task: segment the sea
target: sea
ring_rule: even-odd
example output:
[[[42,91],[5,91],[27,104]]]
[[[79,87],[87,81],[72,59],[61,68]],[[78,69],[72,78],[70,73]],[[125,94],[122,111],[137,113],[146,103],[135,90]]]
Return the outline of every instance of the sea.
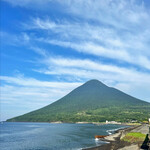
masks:
[[[90,124],[79,124],[63,123],[59,124],[53,123],[30,123],[24,122],[26,123],[12,122],[5,122],[0,124],[0,149],[3,150],[79,150],[83,148],[85,148],[102,145],[103,144],[107,144],[107,142],[103,141],[96,141],[94,138],[95,135],[108,135],[113,133],[117,130],[121,128],[126,128],[127,126],[111,124],[100,125]]]

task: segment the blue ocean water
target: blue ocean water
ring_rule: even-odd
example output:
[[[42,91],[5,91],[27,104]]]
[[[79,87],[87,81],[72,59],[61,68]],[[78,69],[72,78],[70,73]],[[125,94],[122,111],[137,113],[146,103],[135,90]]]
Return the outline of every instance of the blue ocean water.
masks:
[[[103,144],[107,144],[105,142],[101,141],[95,141],[94,136],[97,135],[108,135],[108,133],[112,132],[116,129],[120,128],[124,128],[126,126],[120,125],[110,125],[112,124],[105,125],[83,124],[73,124],[65,123],[61,124],[47,123],[17,123],[5,122],[2,124],[0,124],[0,149],[3,150],[77,150],[83,148],[90,147]]]

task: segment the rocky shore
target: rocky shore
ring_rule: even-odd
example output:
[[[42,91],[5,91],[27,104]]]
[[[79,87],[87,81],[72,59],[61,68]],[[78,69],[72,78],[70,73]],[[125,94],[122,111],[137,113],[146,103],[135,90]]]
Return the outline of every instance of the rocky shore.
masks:
[[[134,150],[132,149],[136,150],[140,150],[140,149],[139,145],[141,144],[131,144],[128,142],[126,142],[120,139],[122,138],[128,133],[132,131],[133,133],[133,131],[136,132],[134,131],[139,132],[143,132],[147,134],[148,134],[149,130],[148,132],[148,127],[144,125],[141,125],[137,126],[132,126],[128,128],[124,129],[121,129],[117,131],[113,134],[108,136],[101,140],[108,142],[110,143],[106,144],[103,145],[90,148],[82,149],[85,150]]]

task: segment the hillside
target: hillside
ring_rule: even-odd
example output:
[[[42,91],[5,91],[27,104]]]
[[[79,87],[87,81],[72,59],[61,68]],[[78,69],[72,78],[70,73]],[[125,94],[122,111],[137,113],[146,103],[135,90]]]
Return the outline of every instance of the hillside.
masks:
[[[136,120],[140,121],[147,120],[147,119],[150,114],[150,103],[137,99],[122,92],[114,88],[109,87],[97,80],[90,80],[81,86],[75,89],[71,92],[59,100],[47,106],[32,112],[28,113],[24,115],[7,120],[8,121],[26,121],[51,122],[55,121],[72,122],[84,121],[91,122],[102,122],[106,120],[113,120],[117,121],[126,122],[132,120]]]

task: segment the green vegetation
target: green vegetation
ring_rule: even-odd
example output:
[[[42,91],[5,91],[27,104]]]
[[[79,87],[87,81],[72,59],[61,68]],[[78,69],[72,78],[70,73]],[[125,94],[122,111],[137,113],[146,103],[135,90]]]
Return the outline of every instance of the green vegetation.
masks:
[[[121,140],[126,141],[132,143],[134,143],[137,142],[135,143],[140,142],[144,141],[144,140],[146,136],[146,135],[139,132],[131,132],[129,133]]]
[[[150,103],[137,99],[122,92],[114,88],[111,88],[105,85],[99,81],[97,80],[92,80],[87,82],[81,86],[77,88],[59,100],[47,106],[40,109],[21,116],[10,119],[7,121],[12,121],[45,122],[53,122],[57,121],[68,122],[104,122],[107,120],[112,120],[122,122],[131,122],[132,120],[136,120],[137,122],[146,121],[150,116]]]

